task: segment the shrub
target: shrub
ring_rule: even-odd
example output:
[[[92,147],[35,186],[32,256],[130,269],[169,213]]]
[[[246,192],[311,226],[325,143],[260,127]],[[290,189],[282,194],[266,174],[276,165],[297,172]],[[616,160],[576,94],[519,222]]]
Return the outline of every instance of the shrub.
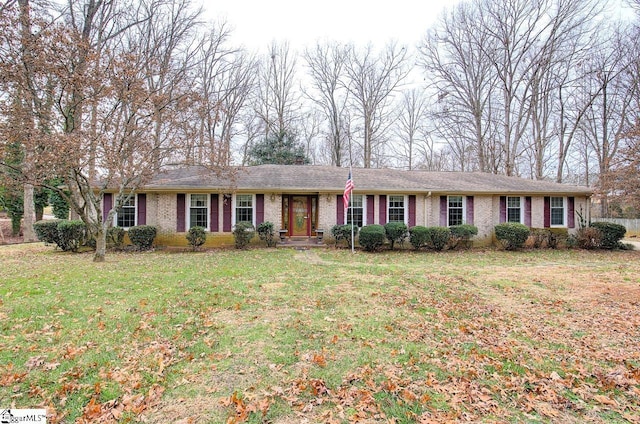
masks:
[[[84,223],[80,220],[60,220],[57,226],[58,236],[57,245],[64,251],[71,251],[76,252],[84,239],[85,239],[86,227]]]
[[[540,248],[544,246],[548,243],[549,238],[551,234],[550,230],[545,228],[531,228],[529,237],[533,248]]]
[[[267,247],[272,247],[276,245],[276,241],[274,233],[274,223],[267,221],[258,225],[257,230],[258,235],[260,239],[266,243]]]
[[[470,241],[474,236],[478,234],[478,229],[476,226],[469,224],[462,224],[449,227],[450,233],[449,245],[451,249],[455,249],[461,244],[465,247],[470,247]]]
[[[549,233],[547,241],[547,247],[552,249],[556,249],[560,243],[568,243],[569,234],[567,228],[549,228]]]
[[[525,225],[518,223],[503,223],[495,226],[495,233],[496,237],[501,243],[506,250],[516,250],[523,247],[530,234],[530,229]]]
[[[255,234],[255,230],[254,226],[250,223],[246,222],[240,222],[235,225],[233,232],[235,243],[235,247],[238,249],[244,249],[248,245]]]
[[[586,249],[595,249],[599,248],[601,243],[602,233],[598,228],[592,227],[584,227],[577,230],[575,238],[575,243],[579,248]]]
[[[108,228],[106,236],[106,243],[108,248],[122,249],[124,245],[124,241],[125,231],[122,227],[116,226]]]
[[[409,239],[410,243],[413,247],[413,248],[417,250],[428,245],[429,241],[429,236],[428,232],[427,227],[421,226],[413,226],[409,231]]]
[[[136,246],[140,250],[147,250],[151,249],[154,240],[157,233],[157,229],[153,226],[145,225],[130,227],[128,231],[129,238],[134,246]]]
[[[205,227],[199,226],[195,226],[190,228],[185,237],[192,248],[193,251],[195,251],[206,242],[207,235]]]
[[[384,227],[385,234],[391,245],[391,249],[393,249],[396,242],[403,243],[407,236],[408,229],[407,225],[401,222],[388,222]]]
[[[337,245],[341,240],[345,240],[347,245],[351,246],[352,242],[351,238],[352,234],[352,227],[351,223],[346,225],[336,225],[331,228],[331,233],[335,240]],[[357,236],[359,228],[357,226],[353,226],[353,237]]]
[[[451,230],[447,227],[427,227],[428,242],[428,246],[437,251],[443,250],[449,242],[451,235]]]
[[[47,244],[53,244],[58,245],[59,238],[58,233],[58,225],[60,220],[57,219],[53,220],[45,220],[34,223],[34,230],[39,240]]]
[[[367,251],[375,251],[379,249],[384,243],[385,239],[385,228],[381,225],[374,224],[362,227],[359,233],[359,244]]]
[[[620,241],[624,236],[626,232],[626,228],[622,225],[614,223],[608,222],[591,222],[591,227],[598,229],[601,233],[601,242],[600,247],[604,249],[615,249],[620,247]]]

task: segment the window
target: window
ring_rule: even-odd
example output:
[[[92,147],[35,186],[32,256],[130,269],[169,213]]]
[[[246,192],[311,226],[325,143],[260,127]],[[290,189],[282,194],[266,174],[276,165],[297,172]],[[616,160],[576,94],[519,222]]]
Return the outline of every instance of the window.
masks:
[[[388,222],[405,222],[405,197],[396,195],[389,196],[388,213]]]
[[[203,227],[208,230],[208,200],[209,196],[206,194],[191,194],[189,204],[189,228],[197,226]]]
[[[347,225],[352,223],[352,215],[353,217],[353,222],[356,226],[360,228],[364,226],[364,195],[352,195],[351,198],[350,205],[347,211],[346,220]]]
[[[136,225],[136,214],[135,195],[134,195],[123,203],[117,211],[116,214],[116,224],[118,227],[127,228],[132,227]]]
[[[460,225],[464,224],[464,200],[463,196],[448,196],[448,226]]]
[[[253,224],[253,194],[236,194],[235,219],[235,223],[244,222],[248,223]]]
[[[523,222],[521,220],[522,216],[521,209],[521,197],[507,197],[507,222],[519,223]]]
[[[565,221],[564,216],[565,218],[564,197],[551,197],[550,202],[550,210],[551,226],[565,226]]]

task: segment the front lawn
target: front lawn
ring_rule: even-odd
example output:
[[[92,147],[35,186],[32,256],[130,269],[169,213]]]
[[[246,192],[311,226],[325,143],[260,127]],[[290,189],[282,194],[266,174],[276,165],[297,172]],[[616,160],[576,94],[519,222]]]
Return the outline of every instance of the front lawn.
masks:
[[[108,254],[106,263],[93,264],[90,254],[67,254],[39,244],[0,246],[0,408],[48,408],[49,422],[185,422],[206,423],[243,422],[297,423],[390,422],[400,423],[487,422],[640,423],[640,277],[638,252],[539,251],[513,252],[486,250],[436,253],[390,252],[374,254],[328,249],[300,251],[290,249],[226,250],[196,253],[161,252]]]

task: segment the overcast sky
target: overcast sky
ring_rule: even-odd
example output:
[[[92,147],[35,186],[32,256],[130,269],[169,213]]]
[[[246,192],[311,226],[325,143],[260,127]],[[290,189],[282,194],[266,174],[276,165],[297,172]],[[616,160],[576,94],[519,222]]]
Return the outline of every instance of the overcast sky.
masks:
[[[334,41],[364,45],[370,42],[375,46],[382,47],[392,39],[411,48],[418,43],[428,28],[445,7],[456,4],[459,0],[395,0],[382,2],[378,0],[326,0],[320,1],[288,0],[246,0],[224,1],[216,0],[205,2],[206,15],[212,19],[226,19],[233,30],[231,40],[232,44],[241,44],[252,50],[264,50],[271,41],[281,42],[288,40],[292,48],[299,49],[313,45],[318,41]]]

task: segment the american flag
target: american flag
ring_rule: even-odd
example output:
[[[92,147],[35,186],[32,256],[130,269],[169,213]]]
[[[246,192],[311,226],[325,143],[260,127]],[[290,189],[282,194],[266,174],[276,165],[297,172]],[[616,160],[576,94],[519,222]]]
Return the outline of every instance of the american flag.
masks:
[[[344,208],[347,209],[349,205],[350,195],[354,188],[354,184],[352,178],[351,170],[350,169],[349,173],[345,186],[343,197]]]

